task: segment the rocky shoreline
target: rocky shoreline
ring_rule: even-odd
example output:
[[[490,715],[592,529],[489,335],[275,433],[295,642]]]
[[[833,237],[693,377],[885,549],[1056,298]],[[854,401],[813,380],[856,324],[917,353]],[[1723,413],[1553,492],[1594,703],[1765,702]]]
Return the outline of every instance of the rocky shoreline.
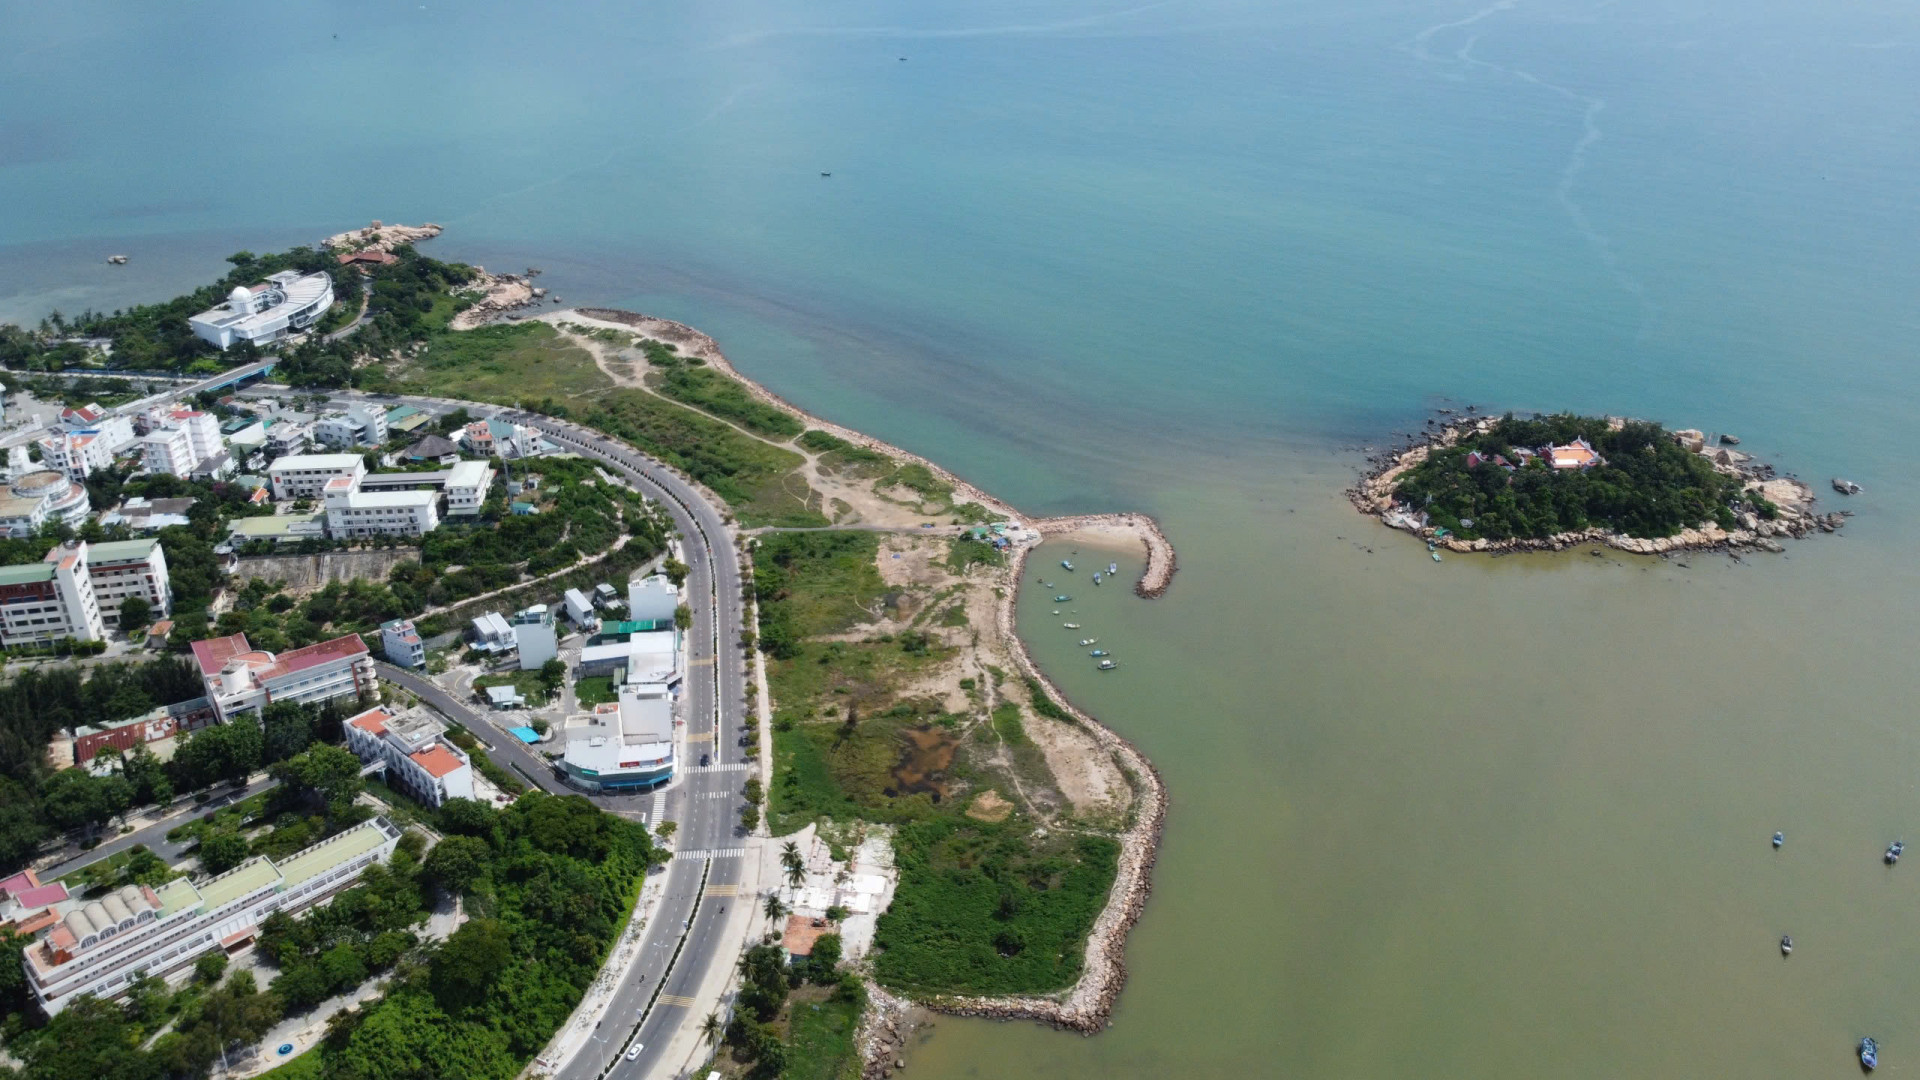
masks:
[[[1107,901],[1088,935],[1082,974],[1071,988],[1052,998],[938,997],[914,1003],[870,985],[872,1006],[858,1034],[868,1078],[887,1077],[904,1059],[905,1033],[917,1025],[912,1016],[914,1006],[947,1014],[1033,1020],[1089,1035],[1104,1029],[1127,976],[1123,945],[1147,902],[1167,808],[1165,785],[1153,763],[1129,742],[1075,706],[1040,669],[1015,629],[1015,588],[1005,588],[996,610],[996,629],[1008,641],[1021,675],[1034,680],[1120,764],[1137,798],[1131,822],[1121,837],[1116,876]],[[809,414],[736,371],[710,336],[676,322],[618,309],[574,308],[581,317],[625,326],[644,336],[668,342],[738,381],[753,397],[847,441],[925,467],[954,488],[955,501],[975,501],[998,516],[1027,524],[1042,536],[1084,531],[1136,537],[1146,550],[1146,565],[1134,591],[1146,599],[1164,595],[1178,566],[1174,548],[1153,517],[1135,512],[1031,519],[934,462],[867,435]],[[1035,543],[1024,543],[1013,550],[1007,580],[1016,584]]]
[[[1636,554],[1663,555],[1686,551],[1735,552],[1739,550],[1783,552],[1782,539],[1800,539],[1817,532],[1833,533],[1844,525],[1849,512],[1815,513],[1813,489],[1794,477],[1778,475],[1774,468],[1730,447],[1739,441],[1725,436],[1714,445],[1697,429],[1671,433],[1687,449],[1706,458],[1718,472],[1741,479],[1747,488],[1777,506],[1777,517],[1768,521],[1749,511],[1738,514],[1734,530],[1709,521],[1667,537],[1641,538],[1597,528],[1561,533],[1544,538],[1470,539],[1441,534],[1395,505],[1394,488],[1401,476],[1427,459],[1433,451],[1456,445],[1464,435],[1486,432],[1495,421],[1493,417],[1472,415],[1471,405],[1463,415],[1442,409],[1443,418],[1428,418],[1425,433],[1395,432],[1407,440],[1404,446],[1368,458],[1372,469],[1345,493],[1356,509],[1392,528],[1410,532],[1454,553],[1500,553],[1531,551],[1561,551],[1584,545],[1598,545]]]

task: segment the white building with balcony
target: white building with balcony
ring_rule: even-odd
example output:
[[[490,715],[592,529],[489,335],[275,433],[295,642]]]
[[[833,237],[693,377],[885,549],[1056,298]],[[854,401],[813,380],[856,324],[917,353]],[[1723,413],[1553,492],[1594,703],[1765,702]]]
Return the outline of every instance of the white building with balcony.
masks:
[[[427,806],[437,808],[450,798],[474,798],[473,770],[467,754],[443,738],[447,726],[418,710],[399,711],[387,706],[378,706],[349,719],[342,727],[348,747],[366,763],[383,762],[389,784],[404,791]]]
[[[357,482],[367,472],[364,458],[360,454],[294,454],[276,459],[267,470],[274,499],[281,500],[319,497],[330,481],[339,477],[350,477]]]
[[[241,340],[264,346],[314,325],[335,301],[331,276],[325,273],[301,274],[292,270],[276,273],[252,287],[236,286],[222,305],[188,318],[193,332],[223,350]]]
[[[324,445],[338,447],[361,445],[377,446],[387,442],[388,428],[385,409],[356,404],[341,412],[327,414],[314,424],[314,438]]]
[[[413,622],[408,619],[395,619],[381,624],[382,648],[387,662],[399,667],[422,668],[426,666],[426,647]]]
[[[384,535],[421,536],[439,526],[438,493],[431,490],[414,490],[367,492],[359,490],[359,477],[339,476],[328,481],[322,491],[328,536],[336,539]]]
[[[52,1016],[83,994],[110,1000],[126,992],[140,974],[164,978],[216,949],[236,950],[254,938],[262,921],[271,913],[302,911],[355,883],[368,866],[388,860],[402,833],[383,817],[374,817],[280,860],[258,855],[219,875],[194,881],[182,877],[157,886],[127,885],[92,900],[71,899],[60,905],[61,919],[22,952],[26,981],[40,1007]]]
[[[129,597],[137,596],[147,601],[156,619],[171,614],[170,578],[164,549],[156,538],[89,544],[74,542],[85,551],[88,576],[102,620],[117,625],[122,604]],[[48,553],[44,561],[55,562],[70,548],[62,544]]]
[[[357,635],[349,635],[279,654],[251,649],[244,633],[193,642],[192,650],[210,700],[221,722],[228,722],[241,713],[259,710],[272,701],[317,702],[375,692],[377,685],[374,663],[365,642]]]
[[[459,461],[448,470],[445,485],[447,500],[447,513],[449,517],[476,516],[482,511],[497,472],[483,461]]]

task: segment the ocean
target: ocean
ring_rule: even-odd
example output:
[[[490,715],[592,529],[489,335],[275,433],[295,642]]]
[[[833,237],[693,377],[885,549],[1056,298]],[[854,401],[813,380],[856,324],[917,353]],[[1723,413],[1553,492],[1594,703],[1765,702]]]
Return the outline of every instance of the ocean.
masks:
[[[1161,601],[1101,590],[1085,614],[1123,667],[1096,674],[1044,611],[1023,610],[1023,633],[1069,694],[1151,755],[1168,779],[1173,806],[1151,903],[1127,950],[1132,976],[1108,1033],[1088,1040],[1027,1025],[941,1020],[909,1064],[913,1076],[946,1078],[1788,1076],[1845,1068],[1853,1040],[1874,1033],[1889,1065],[1919,1055],[1920,881],[1877,854],[1920,823],[1913,710],[1916,571],[1903,539],[1920,509],[1910,468],[1920,276],[1915,99],[1920,12],[1877,2],[1218,0],[645,5],[355,2],[314,5],[72,3],[0,9],[0,319],[158,300],[217,275],[227,253],[307,243],[373,219],[447,225],[431,252],[504,270],[536,265],[564,302],[642,309],[711,332],[740,369],[801,406],[921,453],[1035,514],[1131,509],[1156,514],[1179,551],[1181,571]],[[1722,432],[1821,490],[1837,474],[1865,485],[1847,529],[1747,560],[1555,556],[1445,560],[1353,513],[1342,496],[1365,454],[1441,405],[1607,411]]]

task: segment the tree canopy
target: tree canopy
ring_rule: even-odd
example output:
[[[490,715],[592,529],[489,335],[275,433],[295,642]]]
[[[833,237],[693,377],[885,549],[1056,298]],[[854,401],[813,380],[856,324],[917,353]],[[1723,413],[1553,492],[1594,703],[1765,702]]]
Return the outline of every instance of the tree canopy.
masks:
[[[1660,424],[1631,420],[1615,429],[1607,419],[1563,414],[1524,420],[1509,414],[1496,421],[1488,431],[1463,437],[1455,446],[1436,450],[1402,476],[1395,486],[1395,496],[1410,508],[1427,512],[1430,522],[1468,539],[1540,538],[1595,527],[1636,537],[1665,537],[1712,520],[1729,529],[1742,499],[1740,479],[1718,472],[1706,458],[1685,449]],[[1528,462],[1520,452],[1569,443],[1583,437],[1604,461],[1590,468],[1556,469],[1535,458]]]

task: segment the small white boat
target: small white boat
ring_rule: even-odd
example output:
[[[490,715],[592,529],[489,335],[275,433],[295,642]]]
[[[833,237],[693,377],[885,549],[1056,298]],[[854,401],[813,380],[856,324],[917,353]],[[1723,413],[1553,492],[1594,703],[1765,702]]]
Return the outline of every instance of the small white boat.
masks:
[[[1071,622],[1063,623],[1063,628],[1074,629],[1080,629],[1082,624]]]
[[[1784,843],[1784,831],[1776,831],[1773,835],[1771,842],[1773,847],[1777,849],[1781,848]]]
[[[1430,554],[1433,561],[1438,562],[1442,561],[1440,554],[1436,550]]]
[[[1098,670],[1106,671],[1116,669],[1117,663],[1111,659],[1104,659],[1098,665]]]
[[[1090,652],[1090,656],[1097,659],[1098,658],[1109,656],[1111,655],[1108,650],[1100,649],[1095,649]]]
[[[1062,560],[1061,564],[1067,571],[1073,571],[1075,566],[1068,560]]]
[[[1097,643],[1097,638],[1088,638],[1086,639],[1082,639],[1079,643],[1080,647],[1088,647]]]
[[[1092,583],[1097,586],[1101,584],[1102,580],[1102,577],[1100,573],[1096,572],[1092,578]]]
[[[1108,576],[1117,576],[1117,563],[1110,562],[1107,572]]]

